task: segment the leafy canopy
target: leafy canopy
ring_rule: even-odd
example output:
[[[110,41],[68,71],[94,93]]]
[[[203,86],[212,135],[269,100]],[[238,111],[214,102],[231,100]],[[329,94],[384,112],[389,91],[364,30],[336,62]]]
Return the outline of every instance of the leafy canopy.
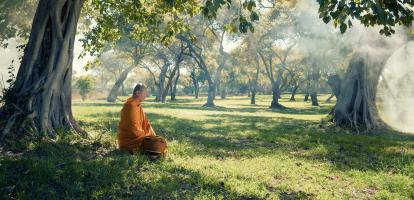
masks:
[[[410,27],[414,19],[414,0],[354,0],[350,1],[340,0],[317,0],[320,6],[319,10],[320,16],[326,24],[332,20],[335,27],[339,26],[341,33],[343,33],[353,25],[351,20],[356,19],[366,26],[373,26],[377,25],[382,26],[380,33],[389,36],[395,33],[394,27],[398,25]]]

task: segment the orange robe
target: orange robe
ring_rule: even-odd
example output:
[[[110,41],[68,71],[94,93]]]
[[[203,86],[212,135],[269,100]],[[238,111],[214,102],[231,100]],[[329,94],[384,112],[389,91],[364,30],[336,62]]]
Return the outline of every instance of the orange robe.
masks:
[[[139,151],[142,144],[143,138],[146,136],[155,136],[155,133],[147,119],[139,101],[134,99],[130,97],[123,106],[121,113],[121,118],[118,127],[118,136],[117,134],[118,144],[119,148],[125,150],[129,151],[131,153],[135,151]]]

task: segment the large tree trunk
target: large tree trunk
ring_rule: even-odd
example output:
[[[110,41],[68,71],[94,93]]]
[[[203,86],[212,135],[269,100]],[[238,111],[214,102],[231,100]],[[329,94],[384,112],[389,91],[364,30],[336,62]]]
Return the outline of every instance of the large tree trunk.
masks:
[[[342,81],[339,75],[335,74],[334,75],[330,75],[327,82],[336,98],[338,98],[339,94],[340,94],[341,84]]]
[[[131,71],[137,65],[132,65],[126,69],[121,73],[111,90],[107,98],[107,101],[110,102],[115,102],[119,94],[120,90],[123,85],[124,81],[126,80],[128,75]]]
[[[57,128],[69,128],[78,132],[85,133],[77,124],[73,116],[71,106],[71,87],[73,52],[77,24],[82,5],[83,0],[40,0],[35,15],[29,40],[24,52],[21,65],[19,69],[15,83],[7,93],[4,106],[0,109],[1,120],[0,125],[3,137],[12,130],[18,133],[31,131],[38,132],[47,132],[53,136]]]
[[[337,99],[340,93],[341,82],[341,78],[336,74],[333,75],[330,75],[327,82],[331,89],[333,93],[330,96],[326,101],[326,102],[330,102],[333,97],[335,96]]]
[[[337,102],[332,112],[333,116],[332,120],[338,125],[343,126],[349,126],[357,128],[362,126],[367,129],[376,128],[381,123],[375,103],[376,98],[377,86],[383,63],[378,61],[369,66],[360,55],[355,54],[350,63],[345,76],[341,82],[340,92],[337,98]]]

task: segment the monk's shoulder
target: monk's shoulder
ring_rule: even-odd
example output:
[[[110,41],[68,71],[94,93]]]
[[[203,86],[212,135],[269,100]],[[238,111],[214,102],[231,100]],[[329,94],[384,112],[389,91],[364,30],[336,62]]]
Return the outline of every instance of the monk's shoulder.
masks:
[[[140,108],[140,103],[136,101],[128,99],[124,104],[124,108]]]

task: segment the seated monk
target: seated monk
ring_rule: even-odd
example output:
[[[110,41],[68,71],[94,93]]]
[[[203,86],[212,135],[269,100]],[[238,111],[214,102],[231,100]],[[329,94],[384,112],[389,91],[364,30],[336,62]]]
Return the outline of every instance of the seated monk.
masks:
[[[134,88],[132,97],[128,98],[121,111],[121,117],[118,128],[118,134],[117,136],[119,149],[126,150],[131,153],[138,152],[140,151],[142,146],[142,142],[145,136],[154,136],[156,135],[153,129],[148,121],[142,108],[141,104],[145,99],[147,95],[147,89],[145,85],[139,82]]]

